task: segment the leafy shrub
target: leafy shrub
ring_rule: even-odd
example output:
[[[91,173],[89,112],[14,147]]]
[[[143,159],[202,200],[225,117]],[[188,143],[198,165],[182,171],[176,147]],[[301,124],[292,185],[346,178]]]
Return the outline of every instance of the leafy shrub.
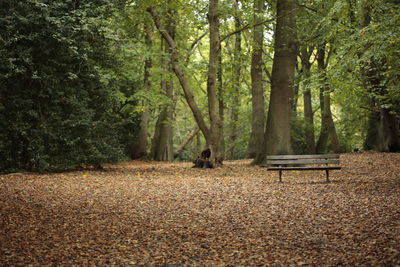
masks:
[[[33,171],[70,169],[82,164],[90,164],[94,165],[124,159],[125,140],[134,138],[137,122],[135,117],[130,118],[115,109],[119,104],[114,90],[101,82],[100,68],[105,64],[110,64],[111,57],[107,53],[106,41],[99,26],[95,24],[96,10],[103,5],[98,1],[93,1],[80,7],[73,1],[1,1],[0,8],[0,90],[0,171],[7,172],[20,170]]]

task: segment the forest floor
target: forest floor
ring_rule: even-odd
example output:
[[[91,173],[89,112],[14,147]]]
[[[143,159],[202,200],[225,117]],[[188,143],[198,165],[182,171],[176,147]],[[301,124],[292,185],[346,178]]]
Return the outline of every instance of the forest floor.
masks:
[[[191,169],[192,163],[127,162],[108,166],[109,171],[103,172],[90,170],[61,173],[0,175],[0,266],[44,266],[48,265],[67,266],[127,266],[134,265],[157,266],[378,266],[400,266],[400,154],[380,153],[353,153],[341,155],[343,170],[331,172],[331,183],[325,183],[325,173],[321,171],[283,172],[283,184],[277,184],[278,174],[262,168],[248,165],[249,161],[227,161],[223,167],[215,169]]]

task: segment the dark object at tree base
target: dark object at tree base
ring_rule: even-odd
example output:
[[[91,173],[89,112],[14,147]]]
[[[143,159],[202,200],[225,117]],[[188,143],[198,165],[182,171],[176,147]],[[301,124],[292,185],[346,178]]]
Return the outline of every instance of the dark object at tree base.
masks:
[[[199,157],[203,160],[206,160],[210,158],[211,154],[211,152],[210,148],[208,148],[204,150],[201,152],[201,157]]]
[[[209,160],[204,160],[199,158],[193,161],[194,165],[195,164],[192,168],[213,168],[213,166],[210,162]]]
[[[213,164],[209,161],[210,155],[211,157],[211,152],[210,148],[204,149],[201,153],[200,157],[199,157],[195,160],[192,162],[196,165],[193,166],[193,168],[214,168]]]

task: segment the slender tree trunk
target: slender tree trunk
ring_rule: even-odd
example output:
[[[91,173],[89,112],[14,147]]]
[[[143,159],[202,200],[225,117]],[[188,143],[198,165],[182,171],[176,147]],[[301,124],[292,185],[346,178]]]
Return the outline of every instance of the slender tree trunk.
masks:
[[[232,81],[233,87],[231,108],[230,119],[230,123],[229,146],[227,152],[227,157],[230,159],[234,159],[235,153],[235,148],[237,137],[239,114],[240,99],[239,98],[240,92],[241,70],[241,49],[242,51],[241,42],[242,39],[241,32],[237,30],[241,29],[241,21],[238,14],[239,7],[238,6],[238,2],[235,0],[233,0],[234,7],[236,12],[234,17],[235,21],[235,31],[238,31],[235,35],[235,39],[233,65],[233,74]]]
[[[251,62],[251,67],[252,113],[252,129],[248,147],[248,154],[250,158],[254,158],[257,154],[261,152],[262,148],[261,144],[262,144],[264,137],[265,116],[264,111],[264,94],[262,76],[262,67],[263,63],[262,58],[263,36],[263,24],[259,23],[262,21],[262,14],[264,11],[264,0],[254,0],[254,22],[256,25],[253,29],[253,48]]]
[[[274,55],[271,80],[271,91],[269,108],[265,135],[263,145],[263,149],[255,158],[254,163],[259,164],[263,162],[266,155],[292,154],[291,137],[291,109],[293,98],[293,90],[295,74],[295,69],[297,52],[296,33],[296,0],[278,0],[277,5],[277,21],[275,33]]]
[[[336,153],[340,152],[340,147],[332,115],[331,110],[330,90],[326,75],[326,70],[327,62],[325,62],[325,44],[318,48],[317,56],[318,68],[320,76],[321,85],[320,86],[320,93],[321,115],[321,129],[316,149],[316,153],[322,154],[326,152],[327,148],[328,138],[330,137],[332,148],[332,150]]]
[[[300,90],[300,85],[298,81],[297,82],[299,75],[300,77],[298,65],[297,59],[296,57],[296,61],[295,76],[296,77],[295,79],[296,81],[293,87],[294,92],[292,104],[292,113],[294,118],[296,118],[297,114],[297,109]]]
[[[218,59],[219,64],[218,65],[218,71],[217,75],[218,85],[218,98],[219,112],[221,124],[220,137],[220,148],[222,156],[221,155],[221,159],[222,161],[225,157],[225,149],[224,128],[224,118],[225,108],[224,95],[223,78],[222,57],[222,51],[221,42],[220,44],[219,51],[220,51]]]
[[[325,109],[325,99],[324,95],[326,86],[325,85],[321,85],[319,89],[320,91],[319,97],[320,101],[321,123],[320,131],[318,141],[317,140],[316,153],[321,154],[325,153],[326,148],[328,140],[328,136],[327,117],[330,115],[327,115],[327,109]],[[318,49],[318,55],[317,53],[318,60],[318,64],[319,74],[322,75],[321,73],[324,69],[323,64],[324,66],[324,60],[323,56],[321,59],[322,52],[321,53]],[[322,80],[321,76],[318,80]]]
[[[132,159],[136,159],[147,156],[147,148],[148,144],[147,140],[148,134],[148,124],[150,117],[150,111],[145,100],[142,104],[145,108],[141,115],[141,119],[140,128],[137,139],[135,143],[130,150],[130,156]],[[147,92],[151,90],[150,71],[152,64],[152,60],[150,55],[145,59],[144,68],[144,87]],[[152,45],[152,41],[149,26],[145,23],[145,43],[148,50],[151,50]]]
[[[306,154],[315,154],[316,152],[315,140],[314,123],[313,113],[312,106],[312,98],[311,91],[309,85],[309,81],[311,74],[311,67],[310,58],[312,49],[307,50],[305,47],[301,51],[302,73],[304,82],[303,83],[303,91],[304,113],[304,118],[306,126],[305,130],[306,148]]]
[[[209,56],[208,77],[207,82],[208,104],[210,123],[210,146],[211,152],[210,163],[213,165],[218,164],[222,164],[223,156],[221,149],[220,142],[222,126],[219,109],[217,76],[218,70],[220,51],[219,24],[219,15],[218,0],[210,0],[208,17],[210,32],[210,47]]]

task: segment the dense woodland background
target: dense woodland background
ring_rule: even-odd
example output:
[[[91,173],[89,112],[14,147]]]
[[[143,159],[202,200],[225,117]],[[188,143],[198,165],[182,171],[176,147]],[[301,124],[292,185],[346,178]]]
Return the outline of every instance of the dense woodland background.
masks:
[[[141,158],[165,161],[194,159],[206,146],[212,149],[211,162],[220,164],[225,159],[254,158],[253,163],[261,163],[266,154],[349,152],[355,150],[400,151],[399,117],[400,113],[400,0],[279,0],[275,1],[259,0],[150,0],[96,0],[92,1],[0,0],[0,172],[66,170],[87,165],[98,166],[102,163]]]

